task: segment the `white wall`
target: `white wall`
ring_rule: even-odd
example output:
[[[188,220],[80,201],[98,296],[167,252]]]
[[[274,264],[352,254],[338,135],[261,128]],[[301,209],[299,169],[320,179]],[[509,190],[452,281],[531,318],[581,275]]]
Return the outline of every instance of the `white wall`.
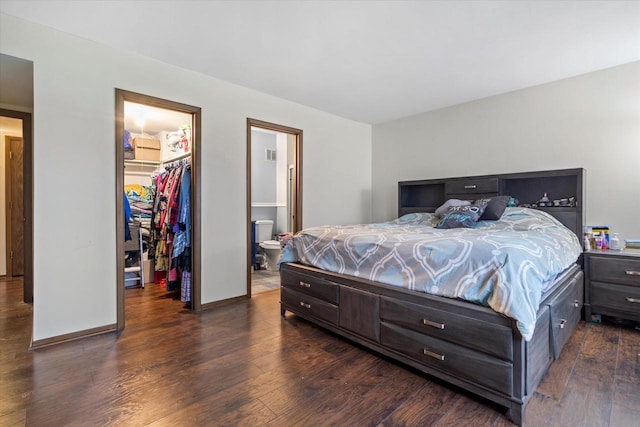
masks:
[[[629,64],[447,108],[373,126],[373,155],[373,218],[376,222],[397,217],[397,181],[406,180],[582,167],[586,169],[586,224],[608,225],[624,237],[640,238],[637,214],[640,210],[640,61]]]
[[[303,226],[369,221],[371,213],[371,127],[130,53],[114,49],[0,13],[0,52],[34,61],[34,341],[116,323],[116,285],[115,197],[115,182],[114,87],[202,107],[202,304],[246,294],[246,122],[247,116],[304,130],[303,163]]]

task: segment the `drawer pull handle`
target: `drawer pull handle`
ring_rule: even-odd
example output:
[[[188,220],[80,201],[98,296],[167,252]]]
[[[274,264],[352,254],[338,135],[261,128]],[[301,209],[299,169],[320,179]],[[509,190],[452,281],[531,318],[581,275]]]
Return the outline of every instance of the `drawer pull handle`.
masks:
[[[443,361],[445,360],[445,355],[441,355],[434,352],[429,351],[427,348],[423,348],[423,355],[425,355],[434,358],[438,360]]]
[[[640,299],[633,298],[629,297],[625,297],[626,301],[632,303],[636,303],[640,304]]]
[[[433,327],[439,329],[445,329],[445,324],[431,321],[423,318],[422,320],[422,324],[424,325]]]
[[[477,185],[465,185],[464,188],[467,189],[476,189],[477,187]]]
[[[303,287],[310,288],[311,286],[311,284],[303,281],[301,281],[300,280],[299,285]]]
[[[566,319],[561,319],[559,325],[560,329],[564,329],[565,325],[566,325],[567,321]]]
[[[580,304],[581,303],[577,300],[575,300],[573,304],[573,305],[575,308],[579,308]]]
[[[629,275],[640,276],[640,271],[628,270],[625,271],[626,275]]]
[[[300,306],[305,307],[303,308],[311,309],[311,305],[307,303],[301,301],[300,304]]]

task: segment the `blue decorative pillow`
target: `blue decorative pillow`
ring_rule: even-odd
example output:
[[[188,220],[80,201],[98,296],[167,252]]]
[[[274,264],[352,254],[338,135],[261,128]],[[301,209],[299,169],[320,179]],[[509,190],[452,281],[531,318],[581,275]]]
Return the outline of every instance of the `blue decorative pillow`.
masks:
[[[442,229],[461,228],[473,228],[484,212],[485,206],[477,205],[471,204],[473,205],[459,206],[451,206],[443,216],[441,220],[437,223],[436,228]]]

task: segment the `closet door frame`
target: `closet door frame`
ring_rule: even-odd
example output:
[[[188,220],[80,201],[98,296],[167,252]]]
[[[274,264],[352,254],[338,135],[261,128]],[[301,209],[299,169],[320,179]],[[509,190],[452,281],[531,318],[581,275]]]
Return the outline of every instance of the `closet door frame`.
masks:
[[[201,161],[200,157],[201,137],[201,108],[134,92],[116,88],[115,93],[115,147],[116,165],[115,176],[116,230],[116,254],[124,254],[124,206],[123,199],[124,177],[124,102],[131,102],[191,114],[193,118],[192,129],[191,175],[191,208],[192,240],[191,309],[197,312],[202,311],[201,300],[201,280],[200,276],[201,266],[201,176],[200,171]],[[125,277],[124,273],[125,261],[123,256],[116,256],[117,278],[116,282],[117,290],[117,329],[122,330],[125,326]]]

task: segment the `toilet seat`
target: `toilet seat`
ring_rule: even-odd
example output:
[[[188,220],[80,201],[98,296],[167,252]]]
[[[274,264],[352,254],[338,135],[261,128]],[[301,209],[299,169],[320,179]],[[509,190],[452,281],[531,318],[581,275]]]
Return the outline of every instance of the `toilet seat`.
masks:
[[[273,240],[269,240],[263,242],[259,244],[260,247],[264,249],[270,249],[281,250],[281,246],[279,241]]]

